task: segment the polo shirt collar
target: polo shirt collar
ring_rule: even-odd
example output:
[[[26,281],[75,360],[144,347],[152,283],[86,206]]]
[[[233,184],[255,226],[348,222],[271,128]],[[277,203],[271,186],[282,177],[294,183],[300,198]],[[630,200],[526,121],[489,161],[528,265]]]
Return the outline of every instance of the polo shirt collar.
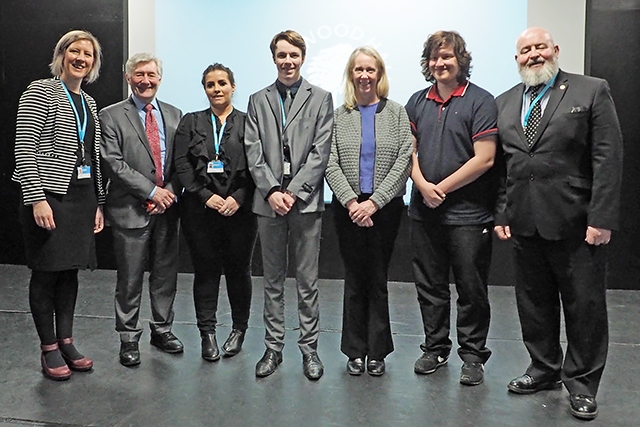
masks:
[[[427,93],[426,98],[440,104],[444,104],[454,97],[460,97],[464,96],[469,85],[469,81],[467,80],[459,85],[451,94],[447,100],[442,100],[436,88],[436,84],[433,84]]]

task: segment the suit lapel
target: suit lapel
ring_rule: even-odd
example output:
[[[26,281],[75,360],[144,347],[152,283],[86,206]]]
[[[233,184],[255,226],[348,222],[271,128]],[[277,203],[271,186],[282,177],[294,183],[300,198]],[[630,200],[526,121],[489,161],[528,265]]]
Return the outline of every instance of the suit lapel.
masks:
[[[274,82],[271,86],[267,87],[266,95],[267,101],[271,109],[276,121],[278,125],[279,133],[281,135],[281,131],[283,127],[282,114],[282,108],[280,96],[275,83]]]
[[[310,96],[311,94],[311,85],[307,81],[303,79],[299,88],[293,101],[287,118],[286,125],[283,131],[284,133],[292,121],[293,122],[300,111]]]
[[[171,110],[169,106],[161,101],[157,100],[163,120],[165,129],[165,148],[166,150],[164,162],[164,171],[165,177],[168,172],[173,156],[173,142],[178,123]]]
[[[513,98],[511,103],[514,107],[509,111],[509,123],[515,123],[515,129],[518,136],[520,140],[522,145],[528,150],[529,149],[528,145],[522,124],[522,116],[523,100],[525,85],[520,83],[513,91]]]
[[[140,141],[147,151],[153,161],[153,157],[149,143],[137,109],[133,101],[130,97],[124,106],[125,110],[125,115],[129,121],[138,136]]]
[[[542,117],[536,133],[535,139],[532,147],[536,145],[544,132],[564,95],[568,86],[567,77],[562,71],[558,75],[554,84],[550,89],[550,95]]]

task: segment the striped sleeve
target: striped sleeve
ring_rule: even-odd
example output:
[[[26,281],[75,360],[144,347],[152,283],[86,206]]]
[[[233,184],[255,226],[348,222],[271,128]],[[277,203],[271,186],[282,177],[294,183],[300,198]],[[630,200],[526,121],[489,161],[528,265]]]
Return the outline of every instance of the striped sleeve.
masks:
[[[16,170],[13,177],[21,184],[24,204],[31,204],[45,199],[43,187],[39,176],[36,158],[36,153],[39,149],[39,143],[45,124],[49,106],[47,90],[42,82],[36,81],[31,83],[27,89],[22,95],[19,101],[16,124],[15,155]]]

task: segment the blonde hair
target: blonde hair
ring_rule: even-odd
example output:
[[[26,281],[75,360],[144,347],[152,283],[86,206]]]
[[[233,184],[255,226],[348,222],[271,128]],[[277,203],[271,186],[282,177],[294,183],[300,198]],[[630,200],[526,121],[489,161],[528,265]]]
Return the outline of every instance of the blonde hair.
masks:
[[[67,48],[73,43],[80,40],[87,40],[92,43],[94,51],[94,61],[91,69],[84,79],[86,82],[90,83],[94,82],[98,78],[102,60],[102,53],[100,44],[95,36],[89,32],[84,30],[72,30],[62,36],[57,43],[54,49],[52,62],[49,66],[53,76],[60,77],[63,71],[63,61]]]
[[[355,49],[349,57],[344,73],[344,106],[349,109],[354,109],[357,104],[357,99],[355,93],[355,85],[353,81],[352,74],[356,57],[361,53],[371,57],[375,59],[377,67],[378,77],[376,88],[377,95],[381,98],[388,98],[389,86],[384,60],[374,47],[367,46],[363,46]]]

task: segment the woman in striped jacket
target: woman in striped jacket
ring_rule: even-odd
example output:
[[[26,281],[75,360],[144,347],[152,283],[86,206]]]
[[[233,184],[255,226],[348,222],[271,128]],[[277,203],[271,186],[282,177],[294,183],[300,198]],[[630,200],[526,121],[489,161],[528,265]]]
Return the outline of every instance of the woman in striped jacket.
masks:
[[[20,184],[21,194],[20,219],[24,234],[27,263],[32,272],[29,288],[30,308],[41,343],[41,365],[46,377],[56,380],[64,380],[70,378],[71,370],[86,371],[93,369],[93,362],[81,354],[73,345],[72,328],[78,285],[77,270],[96,267],[95,242],[94,234],[102,230],[104,223],[102,211],[105,195],[100,168],[100,129],[95,101],[81,89],[82,81],[92,82],[97,79],[101,62],[101,50],[98,40],[86,31],[74,30],[65,34],[56,45],[50,67],[54,78],[33,81],[20,98],[16,124],[15,158],[16,166],[12,179]]]

